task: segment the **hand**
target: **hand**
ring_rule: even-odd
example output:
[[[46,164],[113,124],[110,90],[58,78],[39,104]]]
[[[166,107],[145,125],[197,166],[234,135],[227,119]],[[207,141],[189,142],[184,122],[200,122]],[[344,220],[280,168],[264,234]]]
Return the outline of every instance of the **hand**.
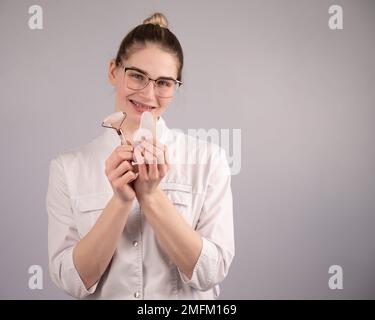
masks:
[[[118,198],[125,204],[133,201],[136,195],[132,181],[136,179],[138,175],[131,164],[133,157],[133,147],[130,145],[121,145],[114,150],[108,158],[105,163],[105,173],[111,185],[114,192],[114,197]]]
[[[170,167],[169,162],[167,146],[163,145],[155,139],[143,140],[135,149],[134,152],[135,159],[138,166],[138,171],[139,175],[137,180],[134,182],[134,186],[137,197],[140,202],[154,194],[158,187],[160,182],[167,173]]]

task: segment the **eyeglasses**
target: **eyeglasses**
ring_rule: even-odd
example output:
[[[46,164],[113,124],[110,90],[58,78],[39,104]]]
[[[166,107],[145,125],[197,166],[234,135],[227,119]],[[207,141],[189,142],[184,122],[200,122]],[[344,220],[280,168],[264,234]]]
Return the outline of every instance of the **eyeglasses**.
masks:
[[[173,97],[176,90],[184,83],[180,81],[172,78],[166,77],[160,77],[156,79],[152,79],[145,74],[142,70],[132,67],[126,67],[122,66],[124,67],[126,84],[129,89],[136,90],[142,90],[148,85],[150,81],[154,81],[155,94],[160,97],[164,98],[168,98]]]

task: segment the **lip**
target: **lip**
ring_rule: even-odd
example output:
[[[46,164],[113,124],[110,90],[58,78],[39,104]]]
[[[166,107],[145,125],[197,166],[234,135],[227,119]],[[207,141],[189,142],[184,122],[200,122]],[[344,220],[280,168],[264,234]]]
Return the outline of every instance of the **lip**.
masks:
[[[141,114],[146,111],[152,112],[152,111],[156,109],[156,107],[147,105],[148,104],[145,104],[133,99],[128,99],[128,100],[132,106],[135,111],[140,114]],[[137,103],[149,106],[150,107],[152,108],[140,108],[136,106],[133,102],[134,100]]]

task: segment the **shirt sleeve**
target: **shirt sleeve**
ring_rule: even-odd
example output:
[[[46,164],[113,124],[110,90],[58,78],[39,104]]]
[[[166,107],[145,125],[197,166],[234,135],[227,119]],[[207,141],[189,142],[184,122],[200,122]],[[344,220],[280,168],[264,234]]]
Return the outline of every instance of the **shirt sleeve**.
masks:
[[[54,283],[60,288],[75,298],[83,298],[96,291],[97,283],[88,290],[85,287],[75,267],[73,260],[73,250],[75,246],[80,240],[74,221],[72,208],[71,207],[63,164],[61,158],[56,158],[51,161],[49,173],[49,181],[46,199],[46,206],[48,214],[48,243],[49,269],[50,275]]]
[[[233,204],[231,188],[231,176],[224,149],[220,148],[210,160],[210,171],[204,204],[199,218],[196,230],[202,237],[202,247],[200,255],[195,265],[191,279],[189,279],[179,270],[183,282],[199,290],[204,291],[211,289],[222,281],[227,275],[235,253],[233,222]]]

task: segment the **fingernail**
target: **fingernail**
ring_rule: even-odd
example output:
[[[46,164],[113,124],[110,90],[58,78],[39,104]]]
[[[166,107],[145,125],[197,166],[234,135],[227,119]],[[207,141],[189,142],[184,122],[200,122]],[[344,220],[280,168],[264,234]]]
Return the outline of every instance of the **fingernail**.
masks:
[[[136,173],[134,178],[133,178],[128,182],[131,182],[137,179],[138,175],[138,173]]]

